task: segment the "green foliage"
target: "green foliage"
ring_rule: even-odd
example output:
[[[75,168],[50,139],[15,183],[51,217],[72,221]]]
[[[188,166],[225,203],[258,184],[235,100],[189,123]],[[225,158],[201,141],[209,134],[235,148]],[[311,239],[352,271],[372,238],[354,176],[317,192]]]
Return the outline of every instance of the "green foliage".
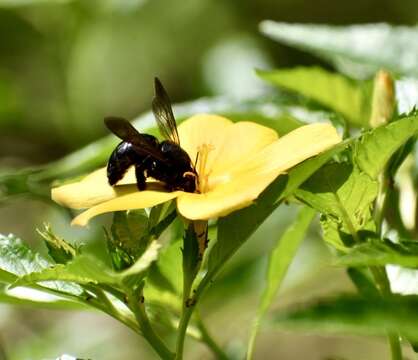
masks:
[[[266,313],[268,309],[271,305],[277,293],[291,263],[300,245],[304,238],[310,224],[316,214],[314,210],[308,207],[303,207],[300,211],[298,216],[294,222],[287,229],[277,242],[276,246],[272,250],[269,256],[268,267],[266,277],[266,283],[257,311],[252,331],[250,337],[247,358],[251,358],[253,351],[255,340],[262,318]]]
[[[50,257],[57,263],[64,264],[71,260],[77,255],[78,251],[75,247],[70,244],[63,239],[55,235],[52,231],[51,226],[45,223],[45,230],[43,231],[37,229],[38,234],[42,237],[48,249]]]
[[[23,243],[20,239],[11,234],[7,236],[0,235],[0,267],[3,279],[11,280],[13,276],[14,278],[24,276],[47,269],[53,264],[43,257],[38,253],[35,253],[25,245]],[[68,284],[57,281],[44,283],[43,286],[63,293],[68,293],[74,295],[80,295],[81,289],[74,284]]]
[[[292,24],[269,21],[263,21],[260,27],[263,33],[275,40],[312,53],[336,65],[340,70],[355,76],[360,77],[373,74],[381,68],[385,68],[403,74],[417,76],[418,72],[415,65],[418,61],[418,49],[413,41],[418,35],[417,27],[392,26],[388,24],[372,24],[345,26],[318,25],[308,24]]]
[[[207,277],[213,277],[225,263],[242,245],[273,211],[279,205],[275,202],[283,191],[285,183],[280,178],[269,186],[257,200],[255,204],[234,213],[226,217],[220,219],[218,223],[218,229],[217,240],[215,244],[211,249],[208,260],[208,272]]]
[[[414,296],[392,296],[388,298],[377,297],[369,298],[345,295],[337,298],[322,300],[293,309],[281,312],[275,314],[272,321],[275,325],[288,330],[294,329],[320,333],[339,334],[374,335],[380,335],[385,336],[388,331],[399,332],[414,340],[418,339],[418,333],[416,325],[418,318],[415,310],[418,305],[418,297]]]
[[[132,265],[146,250],[152,240],[157,239],[162,233],[173,221],[176,217],[175,210],[171,210],[164,213],[165,217],[160,221],[160,217],[162,214],[163,206],[157,206],[151,210],[149,217],[144,210],[136,210],[115,212],[110,235],[106,233],[108,246],[113,265],[116,270],[123,270]],[[155,210],[158,209],[158,214]]]
[[[355,82],[337,73],[332,73],[318,67],[298,67],[289,69],[282,69],[271,71],[258,71],[258,75],[263,79],[281,88],[293,91],[315,101],[324,106],[336,112],[341,114],[351,123],[359,127],[367,127],[370,114],[371,82]]]
[[[135,278],[135,282],[139,283],[143,278],[147,269],[157,258],[160,245],[154,241],[148,248],[140,258],[129,268],[121,272],[115,272],[97,259],[89,255],[81,255],[77,257],[72,261],[65,264],[58,264],[44,269],[40,271],[35,271],[22,276],[12,285],[14,286],[21,286],[46,281],[56,280],[73,282],[84,285],[95,284],[103,284],[115,286],[123,289],[133,276]]]
[[[329,163],[323,167],[318,171],[295,192],[296,197],[323,214],[322,219],[322,223],[324,227],[325,240],[337,247],[344,246],[337,238],[336,231],[345,233],[351,235],[354,241],[359,241],[357,232],[369,225],[371,204],[377,195],[378,189],[378,184],[367,175],[361,172],[355,167],[348,163]]]
[[[353,152],[355,161],[362,171],[368,174],[370,177],[375,178],[381,173],[393,154],[412,137],[418,134],[418,116],[411,116],[400,119],[389,124],[370,131],[364,134],[359,141],[355,143]]]
[[[393,264],[400,265],[404,267],[417,268],[418,266],[418,248],[414,242],[411,242],[396,244],[388,240],[382,241],[375,239],[371,239],[366,243],[354,246],[349,252],[339,257],[335,261],[335,265],[342,266],[358,267],[379,266],[384,266],[388,264]]]
[[[199,249],[199,240],[193,223],[191,223],[185,232],[182,251],[183,259],[183,264],[184,284],[183,288],[191,287],[194,280],[199,270],[200,265],[202,260],[201,255]]]
[[[148,230],[148,217],[144,210],[138,210],[136,211],[123,211],[115,212],[113,216],[113,220],[111,228],[111,234],[107,236],[109,252],[111,257],[113,266],[117,270],[122,270],[132,265],[135,259],[142,254],[148,244],[146,240],[142,241],[141,236]]]

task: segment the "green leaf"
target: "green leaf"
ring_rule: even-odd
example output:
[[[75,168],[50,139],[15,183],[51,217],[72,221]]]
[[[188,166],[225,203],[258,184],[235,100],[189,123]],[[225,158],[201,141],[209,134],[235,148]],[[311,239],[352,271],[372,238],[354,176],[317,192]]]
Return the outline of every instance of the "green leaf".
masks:
[[[106,233],[107,243],[113,266],[118,271],[123,270],[131,266],[134,262],[145,250],[148,244],[147,238],[142,241],[142,236],[148,231],[148,217],[144,209],[140,210],[114,212],[112,225],[111,226],[111,234]]]
[[[418,296],[393,296],[389,298],[383,298],[379,297],[367,298],[347,295],[332,299],[327,299],[285,311],[279,312],[273,317],[272,323],[287,330],[301,330],[319,333],[323,335],[324,333],[335,334],[378,335],[387,335],[387,332],[401,333],[405,336],[412,340],[418,340],[418,329],[416,325],[418,320],[418,314],[416,310],[418,307]]]
[[[359,168],[371,177],[376,178],[382,171],[394,153],[412,137],[418,135],[418,116],[409,116],[388,124],[369,131],[362,136],[359,141],[355,142],[353,151],[354,155],[354,159]]]
[[[320,217],[320,222],[322,230],[322,233],[324,241],[336,249],[343,252],[347,251],[347,247],[352,246],[354,241],[353,239],[349,239],[348,243],[346,240],[349,234],[345,234],[343,230],[341,229],[342,225],[340,222],[338,222],[333,218],[322,214]]]
[[[44,226],[45,230],[43,231],[37,229],[38,234],[43,238],[48,249],[50,257],[57,263],[65,264],[66,263],[74,258],[78,252],[76,248],[67,242],[63,239],[55,235],[52,231],[50,225],[46,224]]]
[[[321,154],[313,158],[309,159],[298,165],[294,168],[290,170],[287,176],[286,183],[284,190],[280,196],[278,200],[282,200],[293,194],[295,190],[320,168],[335,156],[345,150],[352,141],[353,140],[346,140],[337,145]]]
[[[125,211],[115,212],[111,230],[111,235],[107,234],[109,251],[111,256],[113,265],[116,270],[122,270],[127,268],[133,264],[146,250],[151,241],[158,238],[167,227],[173,222],[177,215],[176,210],[169,211],[168,214],[164,213],[165,217],[160,220],[161,205],[152,209],[149,218],[144,210]],[[155,208],[159,208],[159,215],[155,219]],[[172,208],[169,206],[168,211]]]
[[[275,247],[270,254],[269,258],[266,283],[257,312],[250,337],[247,355],[247,359],[251,359],[254,347],[256,337],[260,324],[261,320],[271,305],[277,293],[291,263],[298,249],[304,238],[309,226],[313,219],[316,212],[312,209],[308,207],[303,207],[300,211],[296,219],[286,230],[277,243]]]
[[[141,209],[142,210],[120,211],[114,212],[113,221],[111,228],[111,232],[114,239],[122,249],[132,256],[135,257],[141,247],[140,240],[142,236],[148,229],[148,217],[146,214],[145,210]],[[145,244],[146,249],[147,244]]]
[[[289,69],[282,69],[271,71],[258,71],[258,75],[265,80],[279,87],[299,93],[305,97],[313,100],[324,106],[341,114],[354,125],[361,126],[367,126],[370,115],[372,86],[370,82],[356,82],[347,78],[340,74],[330,72],[318,67],[298,67]]]
[[[387,24],[372,24],[343,26],[300,24],[292,24],[270,21],[265,21],[260,24],[261,32],[273,39],[280,42],[312,53],[332,63],[345,72],[355,76],[370,76],[380,69],[384,68],[398,73],[414,75],[418,75],[418,70],[416,66],[418,62],[418,44],[413,40],[418,38],[418,27],[394,26]]]
[[[46,281],[56,280],[73,282],[84,285],[93,284],[104,284],[116,286],[123,288],[127,282],[129,282],[134,275],[136,283],[139,275],[142,279],[145,275],[146,271],[152,263],[156,260],[160,246],[157,242],[153,242],[142,256],[129,268],[121,272],[115,272],[97,259],[90,255],[82,255],[78,256],[72,261],[65,264],[59,264],[42,270],[38,272],[32,272],[19,278],[13,285],[14,287]]]
[[[66,301],[58,298],[45,300],[45,295],[38,299],[36,298],[27,298],[30,296],[26,293],[24,298],[16,296],[12,296],[5,293],[0,293],[0,303],[14,305],[19,305],[27,307],[29,306],[32,308],[50,309],[69,310],[85,310],[87,307],[81,303],[74,301]]]
[[[369,299],[375,297],[380,297],[381,295],[374,282],[374,279],[369,269],[367,268],[353,268],[349,267],[347,270],[347,273],[351,280],[358,290],[361,295]]]
[[[356,238],[356,232],[369,226],[371,204],[377,196],[378,188],[378,184],[367,175],[361,172],[350,164],[346,163],[331,163],[325,165],[318,171],[295,192],[296,197],[307,204],[320,212],[329,220],[335,221],[338,225],[338,230],[351,235]],[[329,222],[327,226],[333,226]]]
[[[218,227],[217,240],[210,251],[208,259],[208,270],[207,277],[213,277],[225,263],[252,234],[277,207],[276,201],[285,188],[285,182],[280,177],[270,185],[260,196],[253,205],[233,213],[218,220]]]
[[[7,236],[0,234],[0,272],[2,279],[9,281],[17,277],[22,276],[35,272],[43,271],[54,265],[39,254],[35,253],[22,243],[20,239],[11,234]],[[46,283],[43,283],[42,286],[62,292],[74,295],[79,295],[82,291],[80,287],[74,284],[58,282],[50,282]]]
[[[337,258],[334,262],[335,265],[342,266],[362,267],[375,266],[384,266],[388,264],[394,264],[412,268],[418,267],[418,248],[415,246],[410,246],[402,244],[396,244],[389,241],[390,240],[382,241],[373,239],[366,243],[354,246],[349,252]]]
[[[162,250],[158,259],[150,268],[149,274],[146,280],[144,291],[144,295],[148,303],[162,304],[161,305],[166,308],[171,308],[175,310],[181,309],[181,296],[183,287],[182,272],[182,241],[178,240],[169,245],[168,247]]]
[[[183,265],[182,269],[183,271],[184,285],[183,287],[185,292],[190,290],[194,280],[199,270],[202,259],[199,251],[199,247],[198,238],[194,227],[194,223],[192,221],[185,232],[182,251]]]

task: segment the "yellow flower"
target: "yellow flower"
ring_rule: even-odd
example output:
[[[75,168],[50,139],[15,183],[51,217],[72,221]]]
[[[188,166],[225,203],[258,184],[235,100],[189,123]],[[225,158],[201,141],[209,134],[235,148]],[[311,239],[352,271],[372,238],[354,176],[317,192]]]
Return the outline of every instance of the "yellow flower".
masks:
[[[268,185],[287,170],[310,157],[314,156],[340,142],[341,139],[332,125],[320,123],[303,126],[280,138],[274,130],[252,122],[242,122],[234,123],[226,118],[214,115],[196,115],[182,123],[178,129],[182,148],[194,159],[199,151],[197,168],[200,193],[189,193],[181,191],[168,192],[150,185],[150,189],[138,191],[133,170],[129,171],[118,185],[114,187],[108,185],[105,168],[97,170],[80,181],[52,189],[52,199],[58,203],[70,208],[87,209],[73,220],[72,224],[84,226],[95,216],[109,212],[151,207],[176,198],[178,212],[187,219],[202,220],[224,216],[234,211],[250,205]]]

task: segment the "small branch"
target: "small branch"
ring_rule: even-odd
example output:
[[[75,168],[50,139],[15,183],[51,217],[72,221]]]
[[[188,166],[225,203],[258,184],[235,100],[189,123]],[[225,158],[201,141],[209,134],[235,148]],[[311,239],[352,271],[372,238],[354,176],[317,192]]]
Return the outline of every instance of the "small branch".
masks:
[[[383,236],[383,222],[385,217],[387,202],[387,195],[390,183],[390,178],[387,169],[384,169],[379,178],[379,187],[378,194],[375,205],[374,218],[378,235],[382,240]],[[388,297],[392,296],[390,285],[385,266],[380,267],[371,267],[370,269],[378,287],[384,297]],[[393,332],[387,334],[391,353],[392,360],[403,360],[400,338],[398,332],[392,333]]]
[[[162,340],[154,331],[150,323],[143,304],[141,300],[142,292],[137,296],[132,292],[128,292],[127,297],[128,303],[131,310],[134,314],[140,327],[141,333],[144,337],[158,354],[161,358],[166,360],[170,360],[174,359],[174,355],[167,347]]]
[[[103,290],[94,286],[82,286],[87,290],[96,296],[89,299],[84,299],[83,302],[87,305],[103,312],[109,315],[124,324],[136,333],[142,335],[141,331],[138,325],[134,320],[134,319],[123,314],[116,309],[104,293]]]
[[[183,360],[184,343],[189,322],[198,299],[196,292],[191,296],[192,289],[194,281],[200,269],[207,242],[208,228],[207,221],[197,221],[190,223],[185,234],[183,252],[183,287],[182,308],[182,312],[179,324],[177,337],[176,350],[176,360]]]

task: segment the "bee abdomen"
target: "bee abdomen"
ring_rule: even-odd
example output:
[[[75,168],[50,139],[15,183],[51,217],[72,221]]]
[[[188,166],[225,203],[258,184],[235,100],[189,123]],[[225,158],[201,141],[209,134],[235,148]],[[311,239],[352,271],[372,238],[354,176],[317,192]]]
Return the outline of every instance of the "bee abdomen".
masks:
[[[112,153],[109,159],[107,166],[107,176],[109,184],[112,186],[122,179],[126,172],[135,162],[135,154],[130,143],[125,142],[121,142],[115,149]]]

